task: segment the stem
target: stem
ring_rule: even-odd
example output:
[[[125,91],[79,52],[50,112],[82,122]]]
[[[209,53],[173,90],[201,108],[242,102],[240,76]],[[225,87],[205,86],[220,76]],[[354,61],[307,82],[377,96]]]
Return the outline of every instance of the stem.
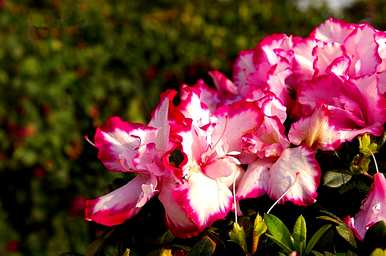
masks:
[[[373,153],[370,151],[372,157],[375,165],[376,171],[378,174],[379,172],[379,171],[376,159]]]

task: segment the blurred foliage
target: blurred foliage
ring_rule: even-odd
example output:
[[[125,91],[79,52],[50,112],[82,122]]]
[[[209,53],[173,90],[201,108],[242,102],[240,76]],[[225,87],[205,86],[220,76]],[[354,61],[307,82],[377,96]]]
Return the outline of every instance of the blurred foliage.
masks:
[[[107,172],[97,160],[96,151],[83,137],[93,137],[93,132],[108,116],[119,115],[128,120],[140,122],[145,121],[149,113],[156,103],[160,92],[166,88],[177,88],[182,82],[193,83],[200,77],[209,82],[207,71],[217,68],[230,75],[233,60],[240,50],[253,47],[264,35],[281,32],[305,35],[315,26],[332,14],[324,7],[300,12],[292,1],[276,0],[272,1],[230,0],[207,1],[203,0],[184,1],[177,0],[134,1],[102,0],[0,0],[0,170],[0,255],[56,255],[67,252],[85,253],[87,246],[104,232],[100,227],[86,223],[83,219],[83,208],[84,198],[102,194],[124,183],[129,177]],[[154,201],[136,220],[146,220],[148,225],[147,233],[127,242],[147,245],[146,235],[164,229],[160,205]],[[346,13],[352,22],[364,18],[361,11],[366,8],[366,14],[376,26],[385,26],[385,19],[378,10],[386,7],[374,0],[370,2],[359,2]],[[125,251],[124,244],[117,250]]]

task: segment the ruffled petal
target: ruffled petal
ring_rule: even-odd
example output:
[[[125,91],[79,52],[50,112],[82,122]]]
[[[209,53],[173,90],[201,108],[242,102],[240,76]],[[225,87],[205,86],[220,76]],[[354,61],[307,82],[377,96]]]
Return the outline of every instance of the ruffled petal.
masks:
[[[201,101],[200,96],[200,92],[197,88],[184,85],[181,88],[181,101],[178,107],[186,118],[192,119],[193,126],[198,127],[203,127],[209,123],[211,114],[209,108]]]
[[[157,182],[156,178],[142,175],[139,175],[125,185],[115,190],[110,193],[93,200],[86,200],[85,213],[85,219],[89,221],[93,221],[103,225],[110,226],[117,225],[132,217],[138,213],[143,205],[151,198],[153,197],[156,192]]]
[[[222,148],[224,152],[236,151],[240,152],[242,148],[242,143],[241,139],[243,135],[250,131],[259,127],[263,120],[263,115],[260,109],[256,103],[248,102],[241,101],[218,109],[216,113],[217,120],[213,132],[212,140],[212,144],[215,148],[217,146]]]
[[[336,42],[342,44],[350,34],[354,31],[355,27],[355,25],[347,23],[345,21],[333,18],[329,18],[329,19],[312,31],[310,35],[310,38],[319,40],[325,42]]]
[[[354,232],[361,241],[365,237],[366,232],[371,226],[379,221],[386,221],[386,181],[385,176],[381,173],[376,173],[374,176],[374,181],[366,199],[362,203],[360,210],[353,219],[352,226],[356,232]]]
[[[345,55],[343,47],[340,44],[331,42],[329,43],[324,43],[319,45],[314,48],[313,53],[315,57],[315,59],[313,65],[315,70],[315,74],[313,75],[318,75],[326,73],[326,71],[331,70],[331,65],[335,66],[339,63],[334,63],[335,60]]]
[[[239,91],[241,95],[247,95],[253,86],[249,83],[251,82],[249,78],[256,70],[255,64],[253,59],[254,57],[254,51],[252,50],[244,50],[246,51],[241,51],[238,57],[235,62],[233,69],[233,79],[235,84],[238,88],[238,92]]]
[[[249,198],[255,198],[265,194],[268,188],[269,176],[269,170],[273,163],[272,161],[266,160],[257,160],[249,165],[247,170],[243,176],[238,184],[237,191],[237,199],[239,200]]]
[[[383,72],[379,74],[379,78],[377,86],[378,89],[378,93],[384,97],[385,99],[386,95],[386,72]]]
[[[382,61],[378,53],[378,45],[375,40],[375,30],[371,26],[366,24],[363,24],[358,26],[356,30],[347,38],[344,44],[345,49],[347,54],[351,60],[351,64],[349,70],[350,76],[357,77],[373,74],[377,71],[377,67]]]
[[[216,87],[220,94],[224,97],[230,97],[234,96],[238,94],[238,89],[231,80],[230,80],[222,73],[216,70],[212,71],[210,71],[209,74],[212,78]]]
[[[270,170],[269,186],[266,193],[273,199],[277,201],[284,193],[285,195],[280,202],[284,202],[289,201],[297,205],[308,205],[313,203],[316,201],[317,191],[320,181],[320,167],[314,156],[315,152],[303,147],[298,147],[294,148],[289,148],[283,151],[280,157],[272,166]]]
[[[380,65],[377,68],[377,72],[382,72],[386,71],[386,32],[381,31],[377,31],[375,37],[375,39],[378,45],[378,53],[382,61]]]
[[[238,178],[241,176],[242,172],[239,161],[236,158],[229,156],[215,160],[204,167],[202,171],[206,175],[210,178],[215,179],[221,182],[227,186],[229,187],[235,182],[237,183]]]
[[[225,218],[233,206],[233,197],[231,192],[227,186],[221,182],[210,178],[200,172],[192,172],[187,181],[184,183],[178,186],[173,190],[172,195],[177,204],[181,206],[183,210],[190,220],[201,230],[211,225],[214,221]]]
[[[188,216],[180,204],[175,200],[173,196],[173,192],[175,188],[175,181],[170,179],[170,180],[165,179],[163,183],[160,191],[159,198],[165,210],[165,217],[167,225],[172,233],[177,237],[182,238],[189,238],[197,235],[203,230],[193,222]]]
[[[101,127],[97,129],[94,138],[95,144],[98,149],[98,157],[107,168],[113,171],[125,172],[130,171],[137,171],[134,163],[133,162],[135,158],[136,158],[140,148],[156,140],[157,133],[156,129],[142,125],[129,123],[123,121],[118,117],[112,117]]]

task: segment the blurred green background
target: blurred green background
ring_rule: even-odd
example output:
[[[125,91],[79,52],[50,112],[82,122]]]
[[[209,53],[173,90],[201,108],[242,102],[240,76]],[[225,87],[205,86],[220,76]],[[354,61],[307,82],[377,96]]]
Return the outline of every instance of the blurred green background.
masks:
[[[0,255],[56,255],[71,251],[83,254],[95,236],[95,229],[83,220],[83,200],[108,192],[116,178],[125,178],[120,174],[112,174],[105,170],[97,158],[95,149],[85,141],[84,136],[92,138],[95,128],[103,123],[109,115],[118,115],[127,120],[139,122],[146,121],[149,113],[156,104],[161,91],[167,88],[177,88],[182,83],[194,83],[199,77],[210,83],[207,71],[218,68],[230,76],[233,61],[240,50],[254,47],[261,38],[268,34],[282,32],[306,36],[313,27],[330,16],[344,18],[353,22],[368,21],[380,29],[386,30],[386,6],[384,0],[355,1],[341,10],[330,9],[324,4],[305,6],[306,1],[260,0],[220,0],[214,1],[198,0],[188,1],[178,0],[130,1],[106,0],[0,0],[0,240]]]

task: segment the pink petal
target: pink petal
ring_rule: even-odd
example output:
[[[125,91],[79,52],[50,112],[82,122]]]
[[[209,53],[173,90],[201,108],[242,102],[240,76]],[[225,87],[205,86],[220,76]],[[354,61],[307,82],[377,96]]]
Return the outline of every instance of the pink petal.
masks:
[[[168,149],[169,143],[169,136],[170,130],[169,119],[169,115],[170,109],[172,105],[172,101],[176,94],[176,91],[168,90],[162,94],[160,98],[160,102],[152,114],[152,117],[148,125],[155,128],[158,128],[158,132],[157,136],[156,147],[158,150],[165,151]]]
[[[344,44],[345,49],[347,54],[351,59],[351,63],[349,71],[352,77],[358,77],[375,73],[377,71],[377,67],[382,61],[378,53],[378,45],[375,40],[375,30],[371,26],[363,24],[363,25],[358,26],[356,30],[347,38]]]
[[[315,159],[314,152],[303,147],[298,147],[294,148],[289,148],[283,151],[280,157],[272,166],[270,170],[269,186],[267,192],[270,197],[275,200],[279,199],[288,189],[289,191],[283,198],[280,202],[290,201],[297,205],[308,205],[313,203],[316,201],[317,191],[320,181],[320,168],[318,163]]]
[[[366,199],[362,203],[360,210],[355,216],[353,220],[353,227],[356,232],[358,239],[362,240],[365,235],[367,230],[374,224],[379,221],[386,221],[386,181],[385,176],[381,173],[376,173],[374,176],[374,181]]]
[[[309,79],[313,76],[314,72],[314,67],[313,65],[315,57],[313,54],[313,50],[317,43],[313,40],[308,39],[305,39],[301,40],[295,40],[293,49],[294,53],[293,72],[301,74],[303,80],[305,79]]]
[[[209,74],[212,78],[216,87],[220,94],[222,94],[224,98],[225,97],[233,96],[237,94],[238,94],[238,88],[234,85],[232,81],[228,79],[225,75],[220,72],[216,70],[212,71],[210,71]]]
[[[329,73],[335,74],[337,76],[347,76],[348,70],[351,64],[351,61],[348,56],[344,55],[337,58],[326,68],[326,72]]]
[[[258,197],[265,194],[267,190],[268,186],[269,178],[269,170],[273,163],[272,161],[266,160],[257,160],[249,165],[247,170],[241,179],[238,185],[237,190],[237,198],[240,199],[253,198]]]
[[[268,76],[268,78],[267,82],[268,88],[267,89],[273,93],[279,100],[286,104],[289,100],[289,87],[286,82],[287,78],[292,74],[291,66],[289,65],[287,61],[282,60],[280,61],[279,61],[271,71]]]
[[[362,104],[366,107],[366,111],[367,123],[372,124],[379,123],[379,126],[383,126],[386,121],[386,99],[380,95],[379,90],[379,85],[382,85],[383,81],[382,81],[384,74],[380,74],[378,75],[374,75],[360,78],[353,81],[363,96]],[[381,134],[373,134],[377,136]]]
[[[189,87],[189,90],[186,90],[186,85],[181,88],[180,93],[181,99],[183,99],[188,98],[190,93],[194,92],[199,97],[201,104],[205,105],[209,110],[212,114],[214,112],[220,102],[221,102],[220,97],[217,91],[213,89],[208,87],[203,80],[198,80],[193,86]]]
[[[313,53],[315,57],[314,64],[313,64],[315,71],[315,75],[322,74],[326,73],[327,69],[331,69],[331,66],[336,59],[345,55],[343,47],[340,44],[331,42],[330,43],[326,43],[319,45],[314,48]]]
[[[193,222],[188,216],[180,204],[174,199],[173,194],[176,185],[174,180],[164,180],[160,191],[159,198],[165,210],[166,216],[166,222],[169,228],[174,235],[180,238],[189,238],[197,235],[203,230]]]
[[[139,175],[124,186],[117,189],[110,193],[93,200],[86,200],[85,215],[85,219],[89,221],[93,221],[103,225],[110,226],[117,225],[132,217],[138,213],[143,205],[156,193],[155,188],[157,185],[157,180],[154,178],[150,178],[147,176]]]
[[[378,45],[378,53],[382,61],[380,65],[379,66],[378,65],[377,72],[382,72],[386,71],[386,32],[381,31],[377,31],[375,37],[375,39]]]
[[[236,103],[226,106],[219,108],[216,114],[217,119],[216,124],[214,128],[212,140],[213,146],[217,144],[223,147],[224,152],[236,151],[240,152],[242,147],[241,142],[241,137],[248,132],[253,129],[259,127],[263,120],[263,116],[260,109],[256,103],[240,101]]]
[[[252,85],[250,83],[249,78],[256,70],[255,64],[253,60],[254,56],[254,51],[252,50],[244,50],[246,51],[241,51],[238,57],[235,62],[233,69],[233,79],[241,95],[244,95],[248,94],[249,90],[250,90]]]
[[[201,101],[200,96],[200,91],[193,87],[188,86],[184,85],[181,88],[182,94],[181,101],[178,107],[184,115],[186,117],[192,119],[192,124],[196,127],[202,127],[208,124],[210,119],[211,114],[207,106]]]
[[[119,117],[112,117],[101,127],[96,130],[95,139],[94,137],[95,144],[98,149],[98,157],[109,170],[124,172],[137,170],[132,160],[137,156],[139,148],[155,141],[157,133],[156,129],[137,124],[133,124],[122,121]]]
[[[190,220],[202,230],[211,225],[214,221],[225,218],[233,206],[233,197],[231,192],[228,187],[224,184],[208,177],[200,172],[192,172],[188,179],[188,181],[174,189],[173,193],[173,197],[177,204],[181,206],[183,210]]]
[[[310,35],[310,38],[319,40],[325,42],[336,42],[342,44],[348,36],[352,33],[355,28],[355,25],[347,23],[345,21],[333,18],[330,18],[322,24],[317,27]]]
[[[321,107],[314,111],[312,115],[301,119],[294,123],[292,125],[288,134],[289,139],[293,144],[298,145],[302,144],[309,147],[320,148],[323,150],[331,150],[335,149],[340,146],[342,142],[337,132],[334,128],[330,126],[329,121],[329,113],[326,107]]]
[[[216,179],[224,184],[229,187],[233,184],[234,180],[235,182],[241,174],[242,170],[239,164],[238,160],[233,157],[228,156],[216,160],[210,163],[203,168],[203,173],[208,176],[208,177],[216,180]]]
[[[280,156],[281,152],[289,146],[289,143],[286,138],[285,133],[285,128],[284,126],[277,117],[271,117],[265,116],[264,121],[259,128],[255,131],[245,135],[242,139],[243,145],[243,152],[248,152],[255,155],[260,158],[267,158],[272,157],[276,158]]]
[[[359,128],[352,124],[352,118],[345,112],[332,109],[331,111],[327,106],[322,106],[315,110],[312,115],[303,118],[292,124],[288,136],[291,143],[298,145],[302,144],[314,148],[318,148],[322,150],[334,150],[340,147],[343,142],[350,141],[359,135],[366,133],[376,134],[379,135],[380,126],[375,124],[364,128]]]
[[[275,95],[271,94],[267,94],[265,97],[260,99],[258,103],[260,107],[264,114],[265,115],[269,117],[276,117],[281,121],[279,122],[284,123],[287,117],[287,113],[286,112],[287,108],[283,104]]]
[[[379,78],[377,86],[378,89],[378,93],[384,97],[385,99],[386,95],[386,72],[383,72],[379,74]]]

